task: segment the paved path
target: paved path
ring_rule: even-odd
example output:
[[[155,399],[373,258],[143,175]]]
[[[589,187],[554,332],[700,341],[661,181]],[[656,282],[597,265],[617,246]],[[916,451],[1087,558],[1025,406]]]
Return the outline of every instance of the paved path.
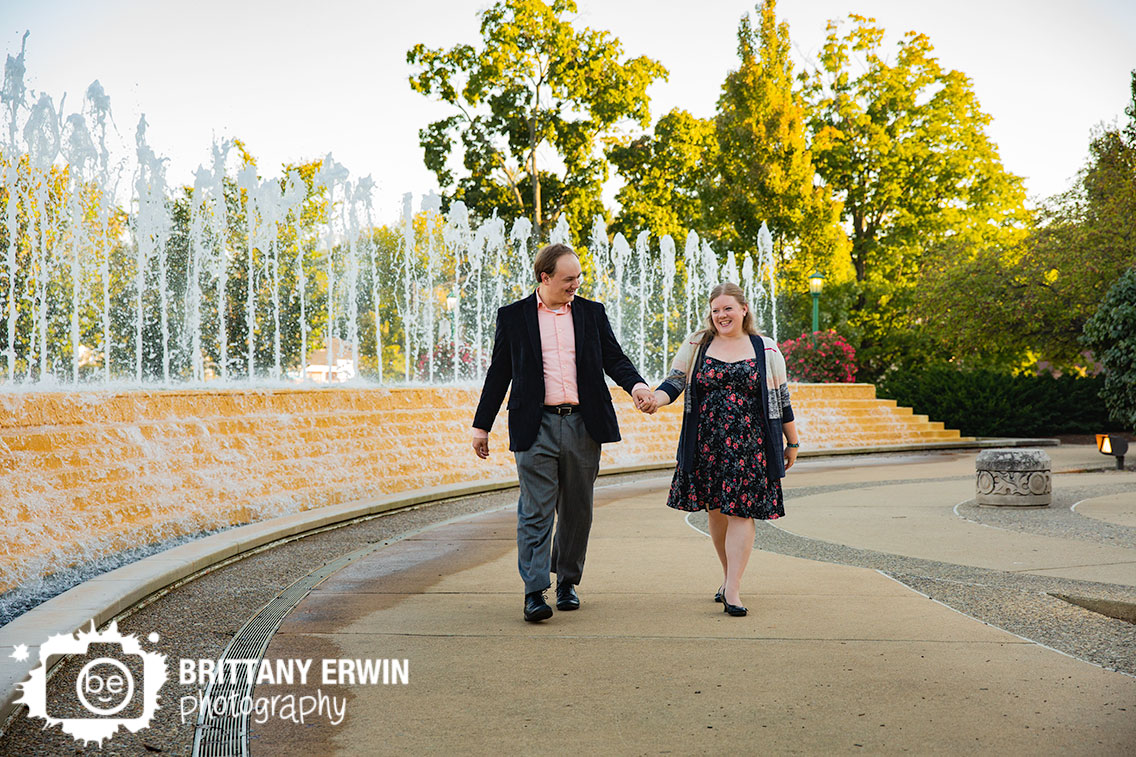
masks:
[[[284,621],[267,651],[270,658],[406,658],[410,664],[410,685],[337,687],[336,694],[350,693],[346,718],[336,727],[319,721],[303,728],[273,720],[252,730],[254,755],[457,752],[478,754],[557,753],[589,754],[842,752],[1131,754],[1136,745],[1136,678],[1071,658],[963,615],[873,570],[756,551],[746,575],[742,598],[752,611],[746,619],[729,618],[711,598],[721,576],[709,541],[679,513],[665,509],[666,478],[600,488],[580,610],[535,625],[522,622],[513,515],[507,509],[436,527],[363,558],[321,583]],[[788,482],[806,496],[790,497],[782,526],[796,533],[852,546],[956,563],[1132,585],[1136,548],[980,525],[951,512],[972,491],[973,453],[803,463]],[[1058,475],[1054,486],[1102,482],[1122,492],[1084,504],[1083,518],[1123,523],[1136,497],[1136,473]],[[1084,448],[1052,450],[1055,472],[1101,466]],[[260,685],[257,696],[288,693],[288,687]],[[808,496],[807,488],[836,485],[846,488]]]
[[[793,501],[792,517],[776,525],[791,533],[860,548],[978,567],[1136,586],[1136,549],[1067,538],[994,528],[960,517],[955,506],[974,497],[974,453],[953,453],[934,456],[928,462],[898,463],[833,468],[831,463],[811,467],[806,463],[792,482],[793,488],[844,483],[859,486],[839,494],[829,492]],[[1062,476],[1060,472],[1099,467],[1103,458],[1095,449],[1084,447],[1046,448],[1057,474],[1056,486],[1092,487],[1131,484],[1132,491],[1076,503],[1077,513],[1126,525],[1123,518],[1136,510],[1136,473],[1109,471]],[[1021,524],[1037,519],[1038,509],[1011,514]],[[925,477],[932,480],[902,484],[895,481]],[[976,509],[980,518],[988,508]]]

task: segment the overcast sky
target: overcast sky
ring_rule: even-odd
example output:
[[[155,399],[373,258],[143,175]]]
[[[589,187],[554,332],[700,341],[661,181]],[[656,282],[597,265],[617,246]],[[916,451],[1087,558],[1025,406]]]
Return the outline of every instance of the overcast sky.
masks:
[[[417,129],[449,112],[410,90],[404,53],[417,41],[435,47],[478,41],[476,11],[489,5],[485,0],[438,0],[414,3],[365,0],[178,0],[4,0],[0,5],[0,43],[8,55],[18,55],[22,33],[29,29],[26,85],[53,96],[57,108],[66,93],[65,113],[75,112],[89,83],[98,78],[109,96],[122,146],[130,148],[140,113],[147,116],[150,146],[168,161],[170,183],[192,183],[192,170],[209,159],[213,138],[239,137],[246,142],[266,175],[277,175],[281,163],[317,158],[330,152],[357,177],[372,175],[377,185],[376,206],[382,219],[395,220],[404,191],[418,195],[436,187],[423,165]],[[1136,67],[1136,3],[1129,0],[1082,0],[1077,4],[1047,0],[956,0],[946,3],[899,0],[781,0],[777,13],[788,22],[799,66],[822,45],[826,20],[854,13],[875,17],[893,41],[910,29],[928,34],[943,65],[967,73],[991,122],[989,130],[1008,169],[1024,178],[1031,197],[1062,191],[1085,160],[1088,141],[1095,125],[1120,121],[1129,98],[1129,72]],[[651,87],[653,119],[678,106],[704,118],[712,115],[723,78],[736,64],[736,23],[755,4],[736,0],[579,0],[579,23],[611,31],[622,40],[626,54],[652,56],[669,68],[670,78]]]

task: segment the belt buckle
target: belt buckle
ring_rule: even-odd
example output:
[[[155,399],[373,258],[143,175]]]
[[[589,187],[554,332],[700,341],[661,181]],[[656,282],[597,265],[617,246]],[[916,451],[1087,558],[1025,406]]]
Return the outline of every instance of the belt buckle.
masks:
[[[573,406],[566,404],[556,406],[557,414],[561,416],[570,415],[574,412],[575,408]]]

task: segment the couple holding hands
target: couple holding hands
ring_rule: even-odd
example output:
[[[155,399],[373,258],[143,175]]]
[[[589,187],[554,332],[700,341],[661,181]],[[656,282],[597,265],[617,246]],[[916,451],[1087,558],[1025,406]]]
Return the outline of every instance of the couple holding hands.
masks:
[[[550,572],[556,572],[555,608],[564,612],[581,607],[576,587],[581,581],[592,518],[594,485],[599,469],[601,444],[621,439],[605,373],[633,396],[638,409],[649,414],[685,394],[676,468],[666,505],[683,511],[708,510],[710,534],[723,569],[723,583],[714,597],[730,616],[746,616],[740,597],[740,582],[754,544],[755,519],[771,519],[784,515],[781,479],[795,462],[799,445],[788,391],[784,359],[775,342],[759,335],[742,290],[734,283],[721,283],[711,291],[705,327],[685,338],[664,381],[653,392],[620,348],[602,304],[575,296],[583,277],[578,257],[568,245],[552,244],[540,249],[534,261],[536,292],[498,310],[492,357],[473,422],[473,449],[483,459],[489,455],[489,432],[502,402],[508,392],[509,449],[515,454],[520,490],[517,520],[518,566],[525,590],[524,620],[537,623],[554,614],[543,593],[551,587]]]

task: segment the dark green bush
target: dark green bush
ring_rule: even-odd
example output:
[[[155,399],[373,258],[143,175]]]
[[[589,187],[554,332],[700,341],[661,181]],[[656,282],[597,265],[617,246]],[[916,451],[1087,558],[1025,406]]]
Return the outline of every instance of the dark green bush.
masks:
[[[1105,369],[1105,382],[1102,396],[1114,419],[1132,429],[1136,429],[1136,268],[1132,268],[1122,275],[1109,290],[1097,311],[1084,326],[1084,341],[1102,362]]]
[[[1108,412],[1101,394],[1104,384],[1104,377],[1089,378],[1013,375],[991,370],[961,371],[949,366],[937,366],[924,370],[892,374],[877,385],[879,396],[896,400],[902,406],[907,406],[968,436],[1045,437],[1063,434],[1082,434],[1122,430],[1117,423],[1109,421]]]

